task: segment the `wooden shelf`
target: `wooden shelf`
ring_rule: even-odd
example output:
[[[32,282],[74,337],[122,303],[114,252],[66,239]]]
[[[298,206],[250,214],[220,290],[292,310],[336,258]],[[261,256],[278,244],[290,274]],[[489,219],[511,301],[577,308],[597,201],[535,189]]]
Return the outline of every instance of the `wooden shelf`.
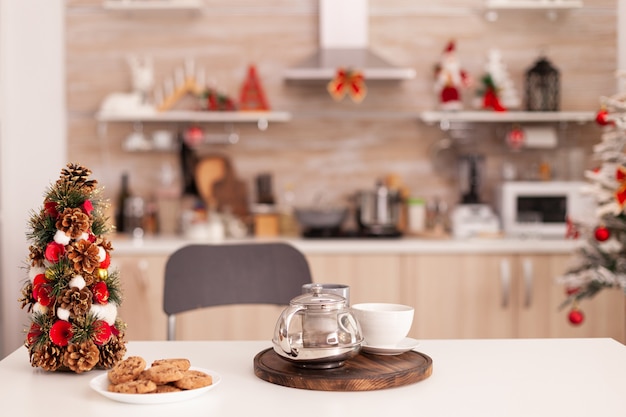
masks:
[[[100,122],[181,122],[214,123],[246,123],[263,121],[268,122],[287,122],[291,120],[291,114],[287,112],[267,111],[168,111],[164,112],[156,112],[152,114],[109,114],[100,112],[96,114],[96,119]]]
[[[487,9],[494,10],[559,10],[574,9],[583,7],[583,2],[580,0],[486,0],[485,5]]]
[[[202,0],[105,0],[103,3],[103,8],[108,10],[123,11],[194,11],[201,10],[203,6]]]
[[[596,113],[591,111],[586,112],[582,111],[535,112],[521,111],[491,112],[492,111],[425,111],[420,114],[420,119],[425,123],[430,124],[441,123],[439,124],[452,123],[537,123],[562,122],[574,122],[582,124],[595,120]]]

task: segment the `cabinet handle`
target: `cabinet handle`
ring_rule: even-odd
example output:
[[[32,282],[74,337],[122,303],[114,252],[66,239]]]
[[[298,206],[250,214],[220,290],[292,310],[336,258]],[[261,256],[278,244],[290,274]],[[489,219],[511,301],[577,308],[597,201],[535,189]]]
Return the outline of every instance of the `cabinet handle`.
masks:
[[[137,264],[138,272],[138,280],[140,284],[140,285],[144,290],[148,287],[149,283],[148,270],[148,261],[145,259],[140,259]]]
[[[500,277],[502,289],[502,308],[508,308],[510,295],[511,275],[511,271],[510,264],[508,259],[501,259],[500,264]]]
[[[524,304],[525,308],[529,308],[532,304],[533,274],[533,263],[531,259],[525,258],[522,263],[524,286],[525,291],[524,296]]]

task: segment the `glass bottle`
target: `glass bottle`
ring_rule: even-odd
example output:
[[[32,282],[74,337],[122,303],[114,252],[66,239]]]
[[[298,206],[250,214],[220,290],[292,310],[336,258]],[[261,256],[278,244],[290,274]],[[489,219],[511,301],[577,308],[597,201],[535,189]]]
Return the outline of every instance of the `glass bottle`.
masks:
[[[129,178],[128,173],[122,173],[121,182],[121,186],[117,197],[117,201],[115,219],[115,223],[117,232],[122,233],[127,232],[125,225],[127,217],[127,211],[126,213],[127,206],[126,202],[131,196],[129,185]]]

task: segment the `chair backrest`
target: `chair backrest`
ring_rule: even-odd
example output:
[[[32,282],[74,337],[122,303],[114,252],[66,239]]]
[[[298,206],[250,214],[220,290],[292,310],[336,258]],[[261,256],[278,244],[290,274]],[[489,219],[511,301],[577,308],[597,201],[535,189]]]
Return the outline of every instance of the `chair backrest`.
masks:
[[[312,281],[308,263],[304,255],[294,247],[285,243],[247,243],[243,244],[193,244],[180,248],[169,257],[165,269],[163,308],[168,317],[168,339],[174,339],[175,314],[206,307],[234,304],[266,304],[287,305],[291,299],[302,293],[302,285]]]

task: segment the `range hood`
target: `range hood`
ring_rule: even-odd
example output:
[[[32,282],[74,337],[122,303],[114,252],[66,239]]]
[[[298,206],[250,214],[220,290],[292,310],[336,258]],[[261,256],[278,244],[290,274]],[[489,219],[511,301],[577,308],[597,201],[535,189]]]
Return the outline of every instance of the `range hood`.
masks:
[[[320,49],[310,57],[296,66],[285,71],[284,78],[288,81],[328,81],[334,78],[338,68],[358,70],[363,73],[366,82],[375,80],[380,81],[398,81],[415,78],[415,70],[411,68],[401,68],[391,64],[370,50],[368,36],[368,0],[319,0],[319,21]]]

